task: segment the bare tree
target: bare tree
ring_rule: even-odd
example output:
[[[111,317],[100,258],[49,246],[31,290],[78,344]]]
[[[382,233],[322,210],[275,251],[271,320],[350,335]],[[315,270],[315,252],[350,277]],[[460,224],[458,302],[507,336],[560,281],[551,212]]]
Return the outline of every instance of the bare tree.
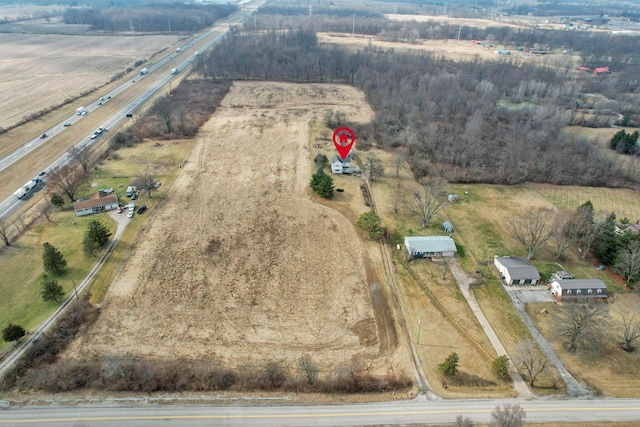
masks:
[[[572,214],[568,211],[561,211],[556,214],[553,224],[553,233],[551,239],[555,245],[556,253],[556,259],[559,259],[563,252],[568,249],[573,241],[570,234],[567,231],[567,226]]]
[[[74,147],[68,150],[69,155],[71,156],[73,160],[78,162],[81,166],[84,172],[86,173],[93,162],[93,156],[88,145],[82,148]]]
[[[622,339],[622,343],[621,345],[622,349],[628,352],[632,352],[635,348],[636,341],[640,340],[640,314],[637,310],[631,309],[624,310],[620,308],[615,309],[619,314],[623,323],[623,327],[622,331],[619,335]]]
[[[422,227],[426,228],[433,217],[444,207],[440,194],[443,189],[444,182],[442,177],[430,177],[424,179],[422,182],[421,190],[413,192],[412,196],[407,198],[407,202],[409,210],[420,217]]]
[[[524,214],[514,219],[511,223],[511,228],[514,235],[518,241],[524,247],[527,252],[527,259],[533,258],[538,250],[554,235],[554,217],[555,211],[550,209],[541,208],[539,209],[533,209],[529,210]]]
[[[173,129],[173,116],[174,106],[172,102],[167,95],[156,100],[151,109],[151,113],[156,115],[160,117],[163,121],[167,129],[167,133],[172,133]]]
[[[39,214],[43,215],[46,218],[47,222],[51,222],[51,213],[53,209],[53,205],[49,197],[44,196],[42,201],[39,206],[38,210]]]
[[[393,210],[395,214],[398,214],[400,208],[403,203],[405,198],[403,189],[400,181],[398,180],[396,187],[396,191],[389,196],[389,200],[390,206]]]
[[[384,166],[381,160],[376,156],[370,153],[365,159],[364,164],[364,168],[366,175],[371,182],[380,177],[384,174]]]
[[[501,407],[499,404],[491,414],[492,420],[491,426],[499,427],[520,427],[524,425],[524,419],[526,415],[525,411],[521,408],[519,404],[506,404]]]
[[[560,311],[554,326],[554,335],[564,341],[565,348],[570,352],[580,351],[598,353],[602,348],[602,342],[609,322],[607,306],[603,304],[582,304],[572,303],[564,306]]]
[[[81,169],[69,165],[54,169],[48,174],[47,184],[53,188],[62,191],[70,200],[72,203],[76,198],[76,194],[84,188],[88,180],[88,175]]]
[[[517,365],[526,371],[529,381],[529,386],[533,388],[537,378],[546,371],[549,367],[548,359],[546,353],[542,351],[538,343],[531,339],[529,339],[518,344],[515,351],[515,361]]]
[[[396,178],[399,178],[399,174],[401,170],[404,166],[406,161],[407,154],[407,150],[404,148],[397,148],[393,160],[393,164],[396,176]]]
[[[629,283],[635,283],[640,275],[640,242],[636,241],[632,241],[629,246],[620,250],[613,268],[618,273]]]
[[[139,182],[143,183],[142,184],[142,188],[147,190],[147,194],[150,199],[151,197],[151,191],[155,189],[156,178],[152,171],[150,167],[146,167],[145,169],[138,174]]]
[[[24,213],[18,213],[16,216],[16,220],[14,224],[19,233],[23,232],[27,227],[25,220]]]
[[[312,360],[310,356],[306,355],[299,358],[299,373],[303,379],[307,382],[307,384],[311,385],[318,379],[319,369],[315,362]]]
[[[471,419],[467,417],[465,418],[461,415],[460,415],[456,417],[455,426],[458,427],[473,427],[473,423]]]
[[[0,218],[0,239],[4,242],[5,246],[10,246],[11,244],[9,232],[9,226],[8,222],[4,219]]]

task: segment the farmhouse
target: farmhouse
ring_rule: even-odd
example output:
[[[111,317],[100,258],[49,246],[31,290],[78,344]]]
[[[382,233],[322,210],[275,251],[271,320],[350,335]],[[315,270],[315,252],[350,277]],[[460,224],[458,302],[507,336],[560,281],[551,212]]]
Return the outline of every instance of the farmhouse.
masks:
[[[73,206],[76,216],[84,216],[116,209],[119,205],[118,199],[117,195],[108,195],[104,191],[99,191],[91,196],[89,200],[80,201],[73,204]]]
[[[603,300],[607,298],[607,289],[605,283],[598,279],[554,279],[551,284],[551,291],[558,301],[563,301],[584,302],[598,300]]]
[[[332,158],[331,165],[332,172],[335,174],[348,174],[352,173],[351,164],[350,165],[351,159],[351,154],[348,154],[344,160],[339,156],[336,155]]]
[[[540,280],[540,275],[535,267],[522,258],[516,257],[504,257],[494,256],[494,264],[498,270],[502,279],[509,285],[536,285]]]
[[[415,237],[405,237],[404,245],[408,255],[409,260],[416,258],[453,257],[457,252],[454,240],[450,237],[446,236],[417,236]]]

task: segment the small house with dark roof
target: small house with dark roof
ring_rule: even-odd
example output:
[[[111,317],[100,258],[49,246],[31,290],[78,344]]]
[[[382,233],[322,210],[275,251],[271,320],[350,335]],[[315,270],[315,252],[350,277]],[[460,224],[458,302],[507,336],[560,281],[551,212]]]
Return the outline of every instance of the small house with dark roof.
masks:
[[[404,244],[409,260],[416,258],[428,258],[451,257],[455,256],[457,252],[454,240],[450,237],[446,236],[416,236],[412,237],[405,237]]]
[[[498,270],[502,279],[509,285],[536,285],[540,280],[540,274],[536,268],[524,259],[519,257],[499,256],[494,256],[494,264]]]
[[[551,291],[558,301],[584,302],[600,300],[605,300],[607,297],[607,288],[603,281],[596,279],[554,279],[551,283]]]
[[[333,157],[331,161],[331,165],[332,173],[337,174],[352,174],[351,161],[351,154],[348,154],[345,159],[343,159],[337,155]]]
[[[99,191],[93,195],[92,195],[90,199],[76,202],[73,205],[76,216],[84,216],[116,209],[120,205],[116,194],[110,195],[103,191]]]

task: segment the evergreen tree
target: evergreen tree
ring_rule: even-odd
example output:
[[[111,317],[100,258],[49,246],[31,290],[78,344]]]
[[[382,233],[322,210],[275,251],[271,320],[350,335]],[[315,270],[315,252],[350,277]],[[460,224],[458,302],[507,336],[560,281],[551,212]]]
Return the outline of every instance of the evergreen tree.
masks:
[[[64,296],[64,291],[62,287],[57,280],[45,274],[42,279],[42,285],[41,294],[44,301],[54,301],[58,303]]]
[[[64,204],[64,199],[60,194],[56,193],[55,193],[51,195],[50,200],[51,204],[59,208],[61,208]]]
[[[620,237],[616,232],[616,216],[613,212],[605,221],[599,232],[596,236],[593,244],[594,254],[599,261],[609,265],[613,265],[617,257],[620,247]]]
[[[27,333],[23,327],[19,325],[9,323],[2,331],[2,337],[5,342],[10,342],[17,341],[21,338]]]
[[[333,191],[334,191],[332,178],[324,172],[320,166],[317,171],[312,177],[310,184],[311,188],[319,195],[324,198],[329,198],[333,197]]]
[[[491,369],[493,374],[500,380],[505,381],[509,381],[510,379],[509,371],[509,367],[508,363],[509,359],[505,354],[496,358],[492,363]]]
[[[454,352],[447,357],[443,363],[438,365],[440,370],[446,378],[451,378],[457,375],[458,371],[458,366],[459,358],[456,352]]]
[[[381,226],[381,219],[374,211],[369,211],[362,214],[358,220],[356,224],[357,227],[367,232],[372,240],[376,240],[380,238],[383,234],[384,230]]]
[[[43,243],[43,266],[45,271],[50,273],[59,275],[63,272],[67,264],[67,262],[62,253],[54,246],[47,242]]]
[[[99,248],[104,247],[108,243],[111,233],[108,229],[105,224],[98,220],[93,220],[88,224],[87,233],[87,237]]]

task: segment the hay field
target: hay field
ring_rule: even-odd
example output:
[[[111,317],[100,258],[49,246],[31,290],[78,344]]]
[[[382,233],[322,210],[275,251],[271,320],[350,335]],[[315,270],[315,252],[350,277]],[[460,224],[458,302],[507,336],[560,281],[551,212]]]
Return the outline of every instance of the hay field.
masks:
[[[47,34],[20,34],[0,33],[0,44],[4,50],[0,59],[0,127],[9,127],[35,112],[60,104],[81,94],[106,84],[118,73],[123,73],[137,61],[151,58],[156,53],[168,48],[179,40],[179,36],[78,36]]]
[[[66,356],[88,358],[111,354],[159,358],[216,358],[229,366],[260,365],[269,360],[293,364],[301,355],[310,354],[324,372],[357,359],[372,373],[402,372],[406,362],[398,363],[398,349],[382,347],[369,288],[365,252],[351,223],[339,213],[310,199],[308,185],[311,174],[307,139],[309,119],[321,117],[334,98],[350,100],[341,106],[352,120],[368,121],[372,114],[361,92],[348,86],[265,83],[235,83],[210,121],[202,128],[191,157],[168,194],[165,206],[157,211],[117,279],[110,285],[97,323],[74,344]]]

